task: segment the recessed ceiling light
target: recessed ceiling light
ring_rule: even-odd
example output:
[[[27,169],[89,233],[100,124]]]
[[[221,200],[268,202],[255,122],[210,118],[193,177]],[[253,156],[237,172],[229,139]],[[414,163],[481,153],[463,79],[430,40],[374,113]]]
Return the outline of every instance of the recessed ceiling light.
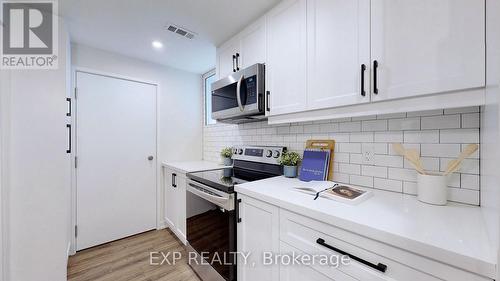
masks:
[[[159,41],[156,40],[152,42],[152,46],[156,49],[160,49],[163,48],[163,43]]]

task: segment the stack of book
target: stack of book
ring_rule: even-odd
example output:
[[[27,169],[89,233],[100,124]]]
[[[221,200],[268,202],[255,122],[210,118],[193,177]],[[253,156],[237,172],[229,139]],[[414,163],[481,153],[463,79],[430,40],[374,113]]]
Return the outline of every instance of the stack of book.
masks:
[[[299,178],[303,181],[324,181],[328,179],[330,161],[331,151],[325,149],[321,149],[307,148],[304,152],[300,174]]]

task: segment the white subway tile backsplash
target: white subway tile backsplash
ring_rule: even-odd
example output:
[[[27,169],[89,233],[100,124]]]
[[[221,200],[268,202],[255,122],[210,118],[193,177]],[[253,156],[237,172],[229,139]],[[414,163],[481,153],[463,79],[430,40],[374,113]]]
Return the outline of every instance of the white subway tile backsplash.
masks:
[[[350,177],[350,184],[359,186],[368,187],[373,187],[374,181],[373,177],[364,176],[354,175],[351,174]]]
[[[374,138],[374,136],[373,132],[360,132],[358,133],[351,133],[350,136],[350,142],[359,142],[364,143],[369,142],[373,142]]]
[[[449,161],[456,158],[462,149],[470,143],[479,143],[479,107],[462,108],[367,116],[276,125],[269,125],[265,122],[246,123],[238,125],[221,123],[204,127],[203,144],[204,160],[220,161],[219,152],[224,147],[236,145],[280,145],[287,146],[289,150],[303,154],[306,140],[313,139],[331,139],[336,141],[333,167],[335,181],[361,186],[415,195],[417,191],[416,174],[413,167],[392,149],[392,143],[403,143],[406,149],[414,149],[419,152],[426,169],[432,171],[444,171]],[[448,184],[450,200],[459,202],[478,205],[480,184],[479,151],[465,160],[460,170],[450,176]],[[363,162],[364,158],[362,152],[374,151],[373,163]]]
[[[420,130],[420,118],[405,118],[401,119],[393,119],[389,120],[389,130],[393,131],[396,130],[400,131],[403,130]]]
[[[379,166],[368,166],[364,165],[366,166],[362,166],[361,174],[365,176],[370,176],[382,178],[387,178],[388,173],[388,169],[387,167]]]
[[[392,168],[389,168],[388,171],[388,178],[391,179],[405,181],[411,181],[416,182],[417,180],[417,174],[415,170],[413,169]]]
[[[423,130],[426,129],[447,129],[460,128],[460,115],[442,115],[444,116],[422,117],[421,120],[421,127]]]
[[[461,150],[461,148],[459,144],[421,144],[421,154],[422,156],[433,157],[455,157],[459,155]]]
[[[426,130],[424,131],[405,131],[404,134],[404,142],[407,143],[439,143],[440,138],[440,134],[439,130]]]
[[[386,131],[388,127],[388,120],[371,120],[369,121],[362,121],[362,131],[372,131],[370,132],[377,131]]]
[[[440,143],[460,143],[458,144],[467,143],[479,143],[479,129],[451,129],[449,130],[441,130],[440,133]]]
[[[342,132],[357,132],[361,131],[361,122],[359,121],[355,121],[357,122],[344,122],[339,124],[339,131]]]
[[[402,142],[403,142],[403,132],[401,131],[395,131],[391,132],[387,131],[388,132],[375,132],[375,142],[395,143]]]
[[[378,178],[374,178],[374,188],[379,189],[396,192],[400,192],[399,193],[403,192],[403,182],[398,180],[394,180]]]
[[[479,128],[480,121],[480,117],[479,113],[472,113],[470,114],[462,114],[462,128]]]

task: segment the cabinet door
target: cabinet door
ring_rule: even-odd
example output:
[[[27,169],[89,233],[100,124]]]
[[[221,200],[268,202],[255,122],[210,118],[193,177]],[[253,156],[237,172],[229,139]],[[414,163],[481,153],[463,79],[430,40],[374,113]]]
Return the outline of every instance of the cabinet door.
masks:
[[[306,0],[286,0],[269,12],[267,18],[267,63],[266,68],[267,88],[270,92],[270,111],[269,115],[274,115],[290,113],[302,111],[306,109]]]
[[[175,182],[178,177],[177,176],[178,173],[171,169],[167,168],[165,170],[165,219],[167,224],[174,232],[177,224],[177,211],[178,209],[176,197],[176,186]]]
[[[316,109],[370,102],[369,88],[370,40],[370,0],[309,0],[307,4],[307,38],[307,65],[307,101],[308,109]],[[361,69],[364,64],[364,70]],[[364,78],[362,82],[360,77]]]
[[[371,0],[371,27],[372,59],[378,62],[376,85],[379,94],[374,93],[372,100],[384,100],[480,87],[485,86],[485,1],[471,0]]]
[[[242,259],[238,259],[237,275],[237,279],[241,281],[272,281],[279,280],[279,266],[275,265],[263,265],[263,253],[268,252],[279,253],[279,208],[239,194],[238,197],[242,201],[238,204],[239,216],[242,220],[237,225],[237,247],[239,252],[251,253],[246,264],[244,264]]]
[[[236,37],[225,43],[217,49],[217,66],[216,71],[219,79],[223,78],[231,74],[237,70],[236,59],[232,57],[239,53],[240,48],[239,39]]]
[[[187,181],[183,174],[182,176],[176,178],[176,183],[177,187],[175,191],[176,193],[175,197],[177,202],[176,204],[177,210],[176,209],[177,215],[177,234],[179,239],[184,243],[186,243],[186,187]]]
[[[265,18],[262,18],[247,28],[240,34],[241,54],[240,68],[245,68],[257,63],[266,63],[266,25]]]

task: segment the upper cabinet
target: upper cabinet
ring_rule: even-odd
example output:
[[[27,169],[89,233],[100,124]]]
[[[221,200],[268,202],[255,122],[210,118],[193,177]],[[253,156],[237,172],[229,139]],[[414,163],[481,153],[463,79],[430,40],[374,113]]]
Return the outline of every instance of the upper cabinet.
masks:
[[[222,45],[217,50],[217,59],[216,74],[219,79],[223,78],[242,69],[257,63],[266,63],[266,23],[265,18],[261,18],[234,37]]]
[[[307,0],[307,109],[316,109],[370,102],[370,24],[369,20],[370,0]]]
[[[217,49],[217,59],[216,74],[219,79],[227,76],[234,72],[236,72],[238,67],[237,65],[240,54],[239,53],[240,47],[240,43],[238,38],[234,38],[229,41],[225,43]]]
[[[266,62],[266,111],[270,123],[285,123],[398,112],[402,111],[423,110],[479,105],[484,104],[485,68],[485,1],[476,0],[284,0],[260,19],[218,49],[218,63],[217,70],[220,78],[249,65],[259,62]]]
[[[373,86],[373,101],[383,100],[416,96],[479,87],[483,87],[485,83],[485,1],[471,0],[371,0],[371,59],[378,64],[377,70],[372,69],[376,75]]]
[[[241,60],[240,67],[245,68],[257,63],[266,63],[266,25],[265,18],[262,18],[250,26],[240,33],[239,38],[241,49]]]
[[[270,115],[290,113],[305,110],[306,104],[306,0],[285,0],[267,14],[267,55],[268,53],[266,68],[266,88],[270,95],[270,102],[268,106],[270,109]]]

